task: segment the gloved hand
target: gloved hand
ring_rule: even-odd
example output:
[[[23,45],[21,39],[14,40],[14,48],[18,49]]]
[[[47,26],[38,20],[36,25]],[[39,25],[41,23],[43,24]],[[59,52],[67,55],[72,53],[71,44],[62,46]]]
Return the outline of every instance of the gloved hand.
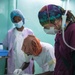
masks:
[[[18,75],[22,74],[22,69],[15,69],[15,71],[13,73],[14,75]]]

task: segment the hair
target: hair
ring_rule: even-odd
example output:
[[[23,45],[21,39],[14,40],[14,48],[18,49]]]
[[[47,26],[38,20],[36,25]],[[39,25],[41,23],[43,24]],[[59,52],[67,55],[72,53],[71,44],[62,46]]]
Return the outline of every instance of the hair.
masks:
[[[22,49],[25,53],[28,52],[32,53],[31,54],[36,56],[40,54],[42,50],[42,47],[40,43],[40,40],[33,35],[28,35],[24,40],[23,44]]]
[[[75,16],[70,12],[72,11],[68,11],[67,14],[67,20],[65,21],[70,21],[75,22]]]

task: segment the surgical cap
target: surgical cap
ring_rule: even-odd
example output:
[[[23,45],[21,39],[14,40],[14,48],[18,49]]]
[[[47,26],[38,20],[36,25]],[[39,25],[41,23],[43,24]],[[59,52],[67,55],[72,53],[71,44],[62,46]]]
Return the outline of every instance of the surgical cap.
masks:
[[[22,49],[26,54],[27,52],[35,56],[37,56],[41,53],[42,49],[42,47],[40,43],[40,40],[38,39],[33,35],[28,35],[24,40],[23,44]]]
[[[13,18],[16,16],[18,16],[22,18],[23,24],[25,24],[25,19],[23,14],[20,10],[16,9],[12,11],[10,15],[12,23],[13,21],[14,23]]]
[[[39,21],[42,26],[44,26],[44,25],[49,23],[49,21],[51,21],[61,17],[64,13],[66,11],[61,7],[56,5],[50,4],[52,5],[45,6],[39,11],[38,15]]]

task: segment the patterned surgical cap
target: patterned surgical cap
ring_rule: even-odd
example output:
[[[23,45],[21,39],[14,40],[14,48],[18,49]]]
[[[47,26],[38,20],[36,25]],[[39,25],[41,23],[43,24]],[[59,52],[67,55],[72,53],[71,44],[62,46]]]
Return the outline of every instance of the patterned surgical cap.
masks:
[[[25,24],[25,19],[22,12],[20,10],[16,9],[12,11],[10,15],[12,23],[13,21],[14,23],[13,18],[16,16],[18,16],[22,18],[23,24]]]
[[[47,6],[45,6],[39,11],[38,15],[39,21],[42,26],[44,26],[44,25],[49,23],[49,21],[53,21],[58,18],[59,18],[64,14],[65,10],[61,7],[56,5],[51,4]]]

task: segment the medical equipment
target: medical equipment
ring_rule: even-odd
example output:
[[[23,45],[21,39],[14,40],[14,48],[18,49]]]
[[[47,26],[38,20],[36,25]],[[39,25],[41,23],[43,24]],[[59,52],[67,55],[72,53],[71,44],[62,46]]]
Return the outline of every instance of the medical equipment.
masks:
[[[1,50],[0,48],[0,58],[8,58],[8,57],[7,54],[8,56],[8,51],[6,50]]]
[[[3,49],[3,46],[1,42],[0,45],[0,49]]]
[[[1,42],[0,45],[0,58],[4,58],[5,57],[6,59],[8,52],[7,50],[3,50],[3,46]]]
[[[2,43],[0,43],[0,58],[8,58],[8,50],[4,50],[3,47]]]
[[[0,75],[4,75],[4,72],[6,68],[5,67],[5,59],[9,57],[8,54],[8,50],[3,49],[3,45],[4,44],[0,43]]]
[[[74,48],[67,44],[66,40],[65,42],[64,33],[64,29],[66,25],[65,22],[66,24],[66,18],[67,16],[66,15],[68,11],[68,8],[67,9],[66,7],[66,11],[64,15],[62,15],[62,34],[63,40],[65,44],[65,45],[74,50],[75,50],[75,48]],[[70,0],[67,0],[67,5],[66,6],[68,7],[69,1]]]

